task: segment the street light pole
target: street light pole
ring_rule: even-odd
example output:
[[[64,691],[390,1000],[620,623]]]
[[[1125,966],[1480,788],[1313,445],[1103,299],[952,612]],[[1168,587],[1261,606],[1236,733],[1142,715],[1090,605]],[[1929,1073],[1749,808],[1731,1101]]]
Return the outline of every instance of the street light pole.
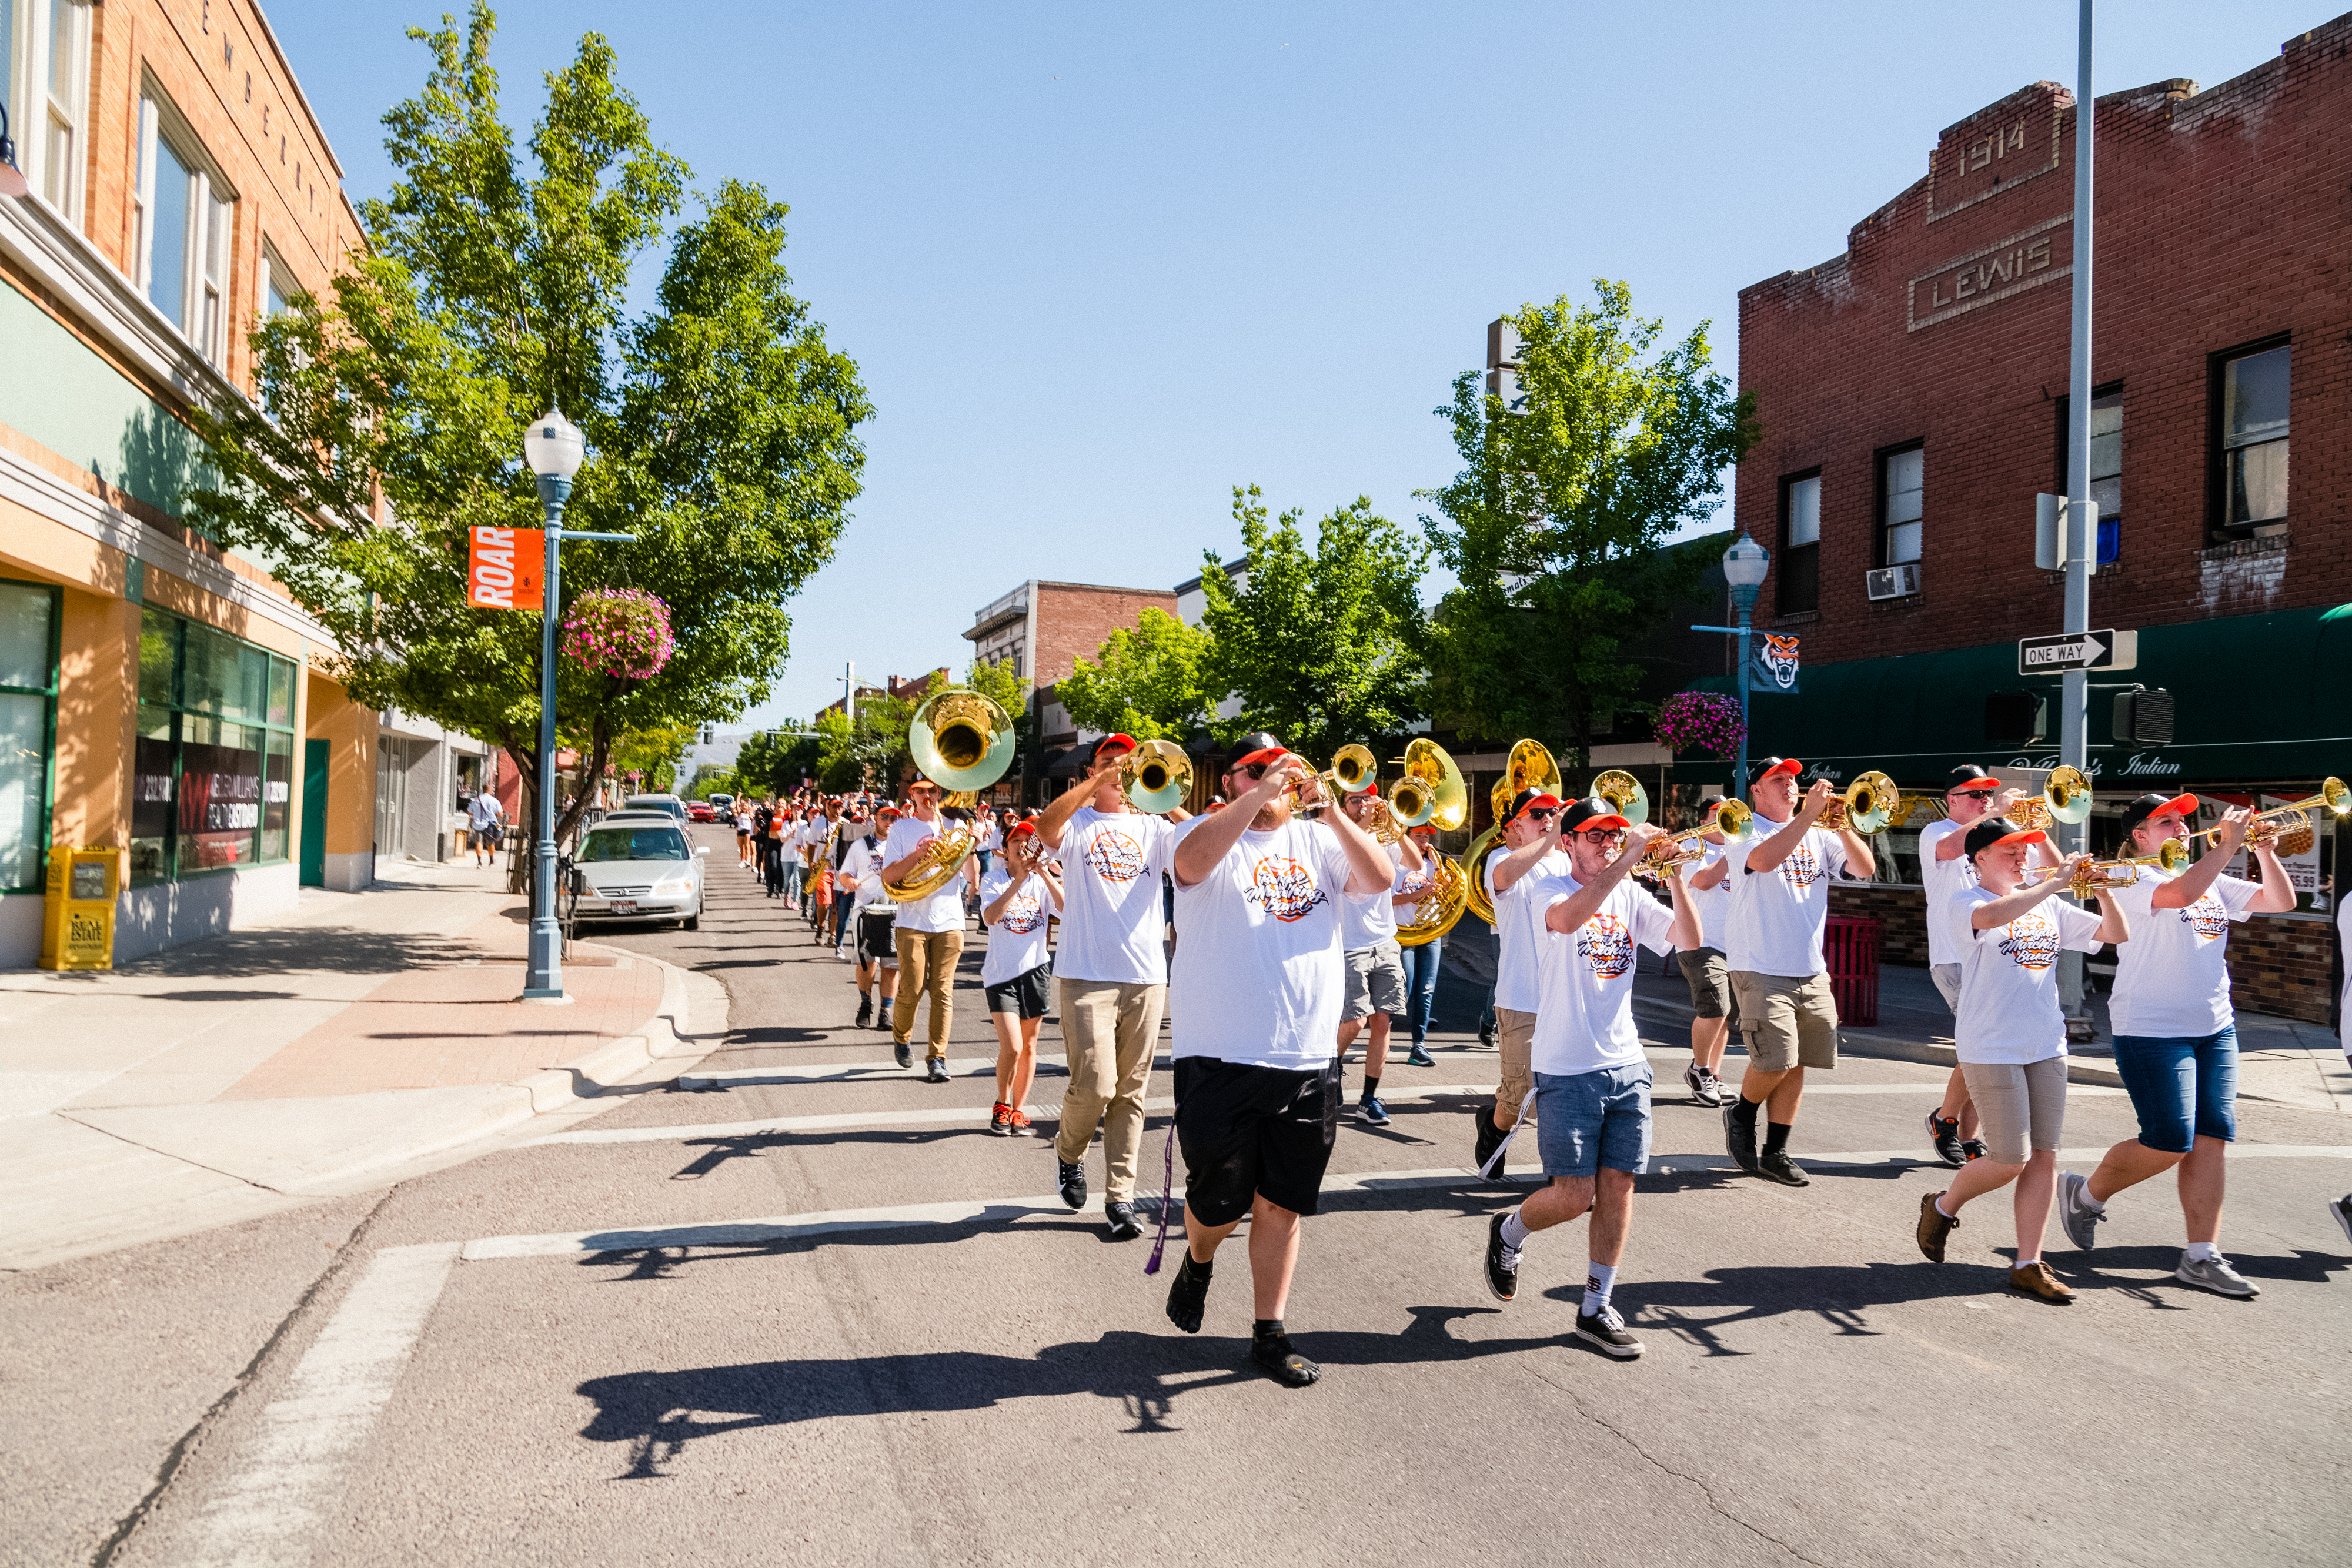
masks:
[[[2068,430],[2068,522],[2063,540],[2063,632],[2078,637],[2088,631],[2090,580],[2097,557],[2096,516],[2089,473],[2093,391],[2092,353],[2094,235],[2094,0],[2079,0],[2078,56]],[[2063,672],[2061,689],[2060,761],[2087,772],[2088,672],[2079,667]],[[2090,1016],[2084,986],[2084,955],[2062,953],[2058,975],[2062,1006],[2073,1039],[2090,1039]],[[2088,821],[2074,825],[2055,824],[2061,849],[2071,852],[2088,848]]]
[[[555,912],[556,846],[554,839],[554,769],[557,689],[556,640],[560,608],[560,545],[566,539],[634,542],[631,535],[562,530],[560,522],[585,450],[581,433],[554,408],[528,429],[524,442],[526,460],[532,470],[545,511],[540,720],[537,753],[538,780],[533,915],[528,939],[524,1001],[564,1002],[561,932]]]
[[[1744,794],[1747,779],[1750,683],[1749,646],[1752,629],[1752,611],[1769,571],[1770,553],[1744,530],[1722,558],[1725,578],[1730,591],[1738,622],[1736,627],[1693,626],[1695,632],[1723,633],[1736,638],[1738,664],[1737,679],[1742,727],[1728,797]]]

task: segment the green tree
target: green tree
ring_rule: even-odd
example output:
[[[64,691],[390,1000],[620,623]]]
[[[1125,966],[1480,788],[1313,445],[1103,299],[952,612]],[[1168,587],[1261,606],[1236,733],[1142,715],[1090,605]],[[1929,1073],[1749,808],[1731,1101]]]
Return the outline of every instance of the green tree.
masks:
[[[412,31],[432,56],[424,90],[383,117],[396,179],[387,198],[362,204],[367,244],[322,296],[302,296],[255,334],[264,402],[222,407],[201,420],[222,484],[190,495],[191,513],[216,540],[256,552],[340,640],[342,677],[355,698],[497,739],[536,789],[540,618],[465,603],[468,528],[539,526],[541,509],[520,454],[527,421],[555,404],[581,426],[589,450],[563,519],[569,528],[635,533],[637,543],[566,546],[562,601],[610,586],[643,587],[667,602],[678,646],[669,664],[647,681],[560,668],[556,727],[599,776],[619,736],[689,720],[730,718],[763,698],[790,646],[785,602],[830,556],[859,486],[864,455],[855,430],[872,413],[853,361],[830,349],[782,265],[787,208],[755,185],[727,180],[683,223],[689,171],[654,141],[638,103],[616,83],[614,51],[599,34],[583,35],[571,64],[547,75],[547,107],[519,159],[488,57],[496,21],[478,0],[465,30]],[[670,250],[646,314],[631,318],[624,298],[634,264],[668,234]]]
[[[731,795],[741,792],[735,769],[717,764],[705,763],[698,765],[691,780],[682,793],[688,800],[705,800],[720,792]]]
[[[1266,728],[1319,767],[1343,744],[1394,735],[1424,711],[1424,681],[1418,650],[1423,625],[1418,587],[1430,550],[1360,498],[1324,517],[1311,551],[1299,530],[1300,511],[1287,511],[1271,527],[1257,486],[1234,488],[1233,508],[1248,561],[1244,586],[1234,586],[1213,550],[1203,557],[1204,622],[1211,640],[1202,680],[1208,692],[1235,694],[1242,701],[1240,714],[1213,727],[1225,743],[1252,729]]]
[[[1098,650],[1098,662],[1077,658],[1071,674],[1059,681],[1055,693],[1077,725],[1099,731],[1126,733],[1140,739],[1171,738],[1183,741],[1207,724],[1212,703],[1204,677],[1213,644],[1211,635],[1153,606],[1142,610],[1136,627],[1115,629]]]
[[[629,731],[613,737],[610,751],[610,768],[616,776],[637,775],[643,781],[639,789],[645,792],[667,792],[677,780],[677,764],[695,737],[695,727],[677,723]]]
[[[785,732],[802,727],[796,721],[772,731],[760,731],[746,737],[739,749],[735,765],[736,776],[746,789],[763,798],[773,794],[786,794],[799,787],[803,779],[816,777],[820,772],[821,740]]]
[[[1444,516],[1422,518],[1431,542],[1458,581],[1432,616],[1428,642],[1434,705],[1469,737],[1569,737],[1564,766],[1585,766],[1597,718],[1636,704],[1643,671],[1622,650],[1654,631],[1664,610],[1692,591],[1708,559],[1706,551],[1662,548],[1672,533],[1713,515],[1725,471],[1759,439],[1752,393],[1738,393],[1712,366],[1706,323],[1660,351],[1663,321],[1634,317],[1628,286],[1597,279],[1595,305],[1528,305],[1507,318],[1520,338],[1517,380],[1525,402],[1516,410],[1481,391],[1475,372],[1456,377],[1452,402],[1442,408],[1465,466],[1445,487],[1418,493]]]

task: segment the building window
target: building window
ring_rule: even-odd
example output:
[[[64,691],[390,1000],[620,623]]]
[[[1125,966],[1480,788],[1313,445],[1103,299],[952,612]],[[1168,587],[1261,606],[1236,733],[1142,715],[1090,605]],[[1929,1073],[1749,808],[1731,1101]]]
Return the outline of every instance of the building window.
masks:
[[[282,862],[289,857],[289,813],[294,757],[293,663],[197,622],[150,608],[142,618],[139,669],[131,865],[132,882],[157,882],[223,868]]]
[[[2242,536],[2263,525],[2284,524],[2288,514],[2288,466],[2290,347],[2283,344],[2222,357],[2219,376],[2220,536],[2223,538]]]
[[[60,591],[52,585],[0,580],[0,891],[37,890],[42,886],[53,795]]]
[[[1818,611],[1821,479],[1817,469],[1810,474],[1784,477],[1781,486],[1781,545],[1778,574],[1777,608],[1780,614]]]
[[[2105,566],[2120,560],[2123,384],[2118,382],[2094,389],[2090,435],[2089,473],[2090,497],[2098,509],[2097,562]],[[2064,493],[2071,482],[2071,398],[2063,394],[2055,400],[2057,417],[2056,492]]]
[[[8,107],[19,162],[34,193],[70,221],[79,222],[82,207],[89,69],[90,7],[87,0],[0,0],[0,99]]]
[[[1877,565],[1886,567],[1922,559],[1924,444],[1915,443],[1902,449],[1879,454],[1879,517]]]
[[[139,174],[133,195],[137,227],[134,252],[141,289],[215,366],[224,363],[226,348],[226,296],[233,234],[234,195],[213,172],[160,100],[149,96],[141,102]]]

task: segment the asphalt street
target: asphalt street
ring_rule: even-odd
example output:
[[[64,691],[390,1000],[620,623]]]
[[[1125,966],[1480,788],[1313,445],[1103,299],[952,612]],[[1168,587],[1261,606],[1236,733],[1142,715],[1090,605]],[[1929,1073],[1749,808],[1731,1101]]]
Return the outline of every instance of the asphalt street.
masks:
[[[1324,1381],[1287,1391],[1251,1369],[1245,1257],[1227,1252],[1197,1337],[1169,1325],[1140,1243],[1105,1238],[1097,1145],[1091,1213],[1061,1207],[1049,1142],[986,1134],[994,1038],[982,1011],[976,929],[960,972],[948,1085],[894,1068],[886,1033],[854,1029],[851,970],[732,865],[732,842],[710,829],[712,902],[699,932],[617,928],[596,936],[719,977],[730,996],[729,1038],[690,1074],[551,1137],[344,1202],[58,1270],[16,1291],[9,1386],[10,1561],[142,1564],[1003,1562],[1489,1563],[1498,1558],[1653,1563],[2341,1563],[2347,1532],[2348,1249],[2323,1204],[2352,1185],[2352,1131],[2326,1113],[2245,1103],[2223,1244],[2263,1297],[2226,1301],[2173,1282],[2181,1217],[2164,1186],[2118,1197],[2098,1253],[2050,1252],[2080,1301],[2058,1308],[2007,1292],[2007,1203],[1970,1207],[1941,1267],[1912,1244],[1919,1196],[1943,1186],[1920,1129],[1943,1074],[1910,1062],[1849,1059],[1811,1094],[1793,1145],[1814,1184],[1783,1190],[1731,1170],[1717,1114],[1685,1102],[1678,1040],[1654,1038],[1658,1132],[1616,1298],[1648,1354],[1619,1364],[1567,1337],[1585,1271],[1581,1224],[1538,1235],[1508,1306],[1489,1298],[1479,1270],[1487,1217],[1515,1191],[1469,1173],[1469,1107],[1497,1074],[1454,1000],[1433,1068],[1390,1068],[1391,1127],[1343,1124],[1323,1213],[1309,1220],[1288,1322]],[[2077,1087],[2069,1101],[2068,1165],[2133,1130],[2121,1093]],[[235,1395],[185,1427],[168,1392],[233,1368]],[[1049,1019],[1032,1113],[1048,1133],[1060,1100],[1060,1039]],[[1154,1072],[1144,1190],[1156,1192],[1171,1083]]]

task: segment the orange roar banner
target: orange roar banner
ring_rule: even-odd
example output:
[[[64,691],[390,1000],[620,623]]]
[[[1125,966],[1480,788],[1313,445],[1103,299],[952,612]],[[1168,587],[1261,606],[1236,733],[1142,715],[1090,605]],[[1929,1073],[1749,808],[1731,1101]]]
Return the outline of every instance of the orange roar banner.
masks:
[[[467,601],[470,606],[495,609],[541,611],[544,558],[544,533],[540,529],[476,527],[470,529]]]

